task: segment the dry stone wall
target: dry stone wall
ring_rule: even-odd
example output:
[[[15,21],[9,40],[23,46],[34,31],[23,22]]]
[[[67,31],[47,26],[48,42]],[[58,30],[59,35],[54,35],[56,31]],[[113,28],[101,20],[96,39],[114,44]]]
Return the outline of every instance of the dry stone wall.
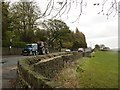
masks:
[[[18,64],[17,77],[17,81],[16,88],[56,88],[56,86],[58,86],[56,82],[55,84],[52,80],[57,73],[61,70],[62,70],[64,66],[68,61],[71,62],[74,60],[78,59],[82,57],[82,54],[77,52],[65,53],[67,52],[63,52],[61,53],[55,53],[47,55],[37,56],[33,58],[28,58],[23,60],[19,60]]]

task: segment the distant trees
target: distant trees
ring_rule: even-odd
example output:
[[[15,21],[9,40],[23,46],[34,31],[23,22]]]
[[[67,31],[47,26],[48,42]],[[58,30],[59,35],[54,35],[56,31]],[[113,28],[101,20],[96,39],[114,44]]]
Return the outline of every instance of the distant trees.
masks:
[[[84,34],[77,29],[79,28],[76,28],[76,31],[74,35],[73,36],[74,39],[72,48],[75,49],[82,48],[80,47],[85,48],[87,47],[86,39]]]
[[[43,28],[44,29],[41,29],[37,26],[41,25],[39,23],[39,19],[41,14],[40,10],[35,3],[31,1],[30,2],[26,2],[18,1],[20,2],[16,2],[10,5],[10,3],[4,2],[2,2],[2,28],[3,32],[2,33],[3,37],[2,39],[7,41],[8,42],[11,40],[9,39],[14,39],[12,40],[18,42],[20,41],[28,43],[36,42],[42,40],[42,41],[46,41],[50,47],[56,48],[60,50],[58,51],[61,51],[61,48],[77,49],[83,47],[83,48],[87,47],[86,38],[85,40],[85,35],[76,28],[76,32],[71,31],[65,22],[61,21],[62,20],[53,19],[49,19],[42,22]]]
[[[14,3],[10,9],[10,16],[12,20],[11,25],[11,29],[13,29],[13,30],[16,34],[17,35],[19,34],[20,35],[20,39],[23,41],[27,42],[31,42],[32,41],[32,37],[34,37],[34,32],[37,28],[38,23],[37,22],[38,18],[39,20],[40,11],[35,3],[31,1],[29,2],[25,2],[19,1],[21,2]]]
[[[111,49],[110,48],[105,46],[104,44],[99,44],[101,45],[96,44],[95,46],[95,50],[107,51]]]
[[[69,27],[66,25],[67,24],[62,21],[54,19],[55,20],[50,19],[46,21],[44,21],[43,26],[46,28],[48,37],[48,44],[52,46],[53,48],[55,46],[56,48],[56,46],[60,48],[64,47],[63,46],[63,44],[62,44],[64,40],[70,32]]]
[[[53,47],[60,48],[58,49],[65,48],[77,49],[81,47],[86,48],[87,46],[86,40],[85,39],[85,35],[76,28],[76,32],[75,33],[69,30],[69,27],[62,21],[54,19],[54,20],[49,19],[49,20],[44,22],[43,25],[46,29],[48,32],[48,41],[49,45],[51,45]]]
[[[100,50],[100,47],[97,43],[95,46],[95,50]]]
[[[106,45],[102,44],[98,46],[100,46],[100,50],[101,49],[105,48],[105,46]]]

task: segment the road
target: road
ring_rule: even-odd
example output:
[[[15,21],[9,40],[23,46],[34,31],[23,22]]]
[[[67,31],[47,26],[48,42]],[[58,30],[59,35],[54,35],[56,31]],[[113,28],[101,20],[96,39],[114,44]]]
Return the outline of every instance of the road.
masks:
[[[1,78],[0,79],[0,85],[2,85],[2,88],[12,88],[15,82],[16,78],[17,63],[17,61],[25,58],[30,58],[34,56],[3,56],[2,59],[2,61],[0,61],[0,66],[2,66],[2,68],[0,68],[0,73],[2,73],[2,75],[0,75],[0,77],[3,77]]]

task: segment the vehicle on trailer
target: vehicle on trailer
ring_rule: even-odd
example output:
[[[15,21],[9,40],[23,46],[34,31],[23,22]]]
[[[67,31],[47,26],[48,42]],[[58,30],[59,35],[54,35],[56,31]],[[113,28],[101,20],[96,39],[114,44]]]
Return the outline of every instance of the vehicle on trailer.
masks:
[[[48,48],[47,47],[45,42],[41,41],[37,43],[27,44],[26,46],[22,51],[22,55],[42,55],[50,53],[49,52]]]

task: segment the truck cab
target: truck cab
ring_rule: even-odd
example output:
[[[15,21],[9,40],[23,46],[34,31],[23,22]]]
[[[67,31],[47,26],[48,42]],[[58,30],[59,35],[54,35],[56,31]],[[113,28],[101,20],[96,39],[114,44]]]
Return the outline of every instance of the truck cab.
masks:
[[[38,47],[36,43],[32,43],[34,44],[27,44],[25,48],[22,50],[22,54],[25,55],[37,55],[38,51]]]
[[[37,43],[27,44],[26,46],[22,51],[22,55],[42,55],[50,53],[49,52],[49,51],[44,42],[41,42]]]

